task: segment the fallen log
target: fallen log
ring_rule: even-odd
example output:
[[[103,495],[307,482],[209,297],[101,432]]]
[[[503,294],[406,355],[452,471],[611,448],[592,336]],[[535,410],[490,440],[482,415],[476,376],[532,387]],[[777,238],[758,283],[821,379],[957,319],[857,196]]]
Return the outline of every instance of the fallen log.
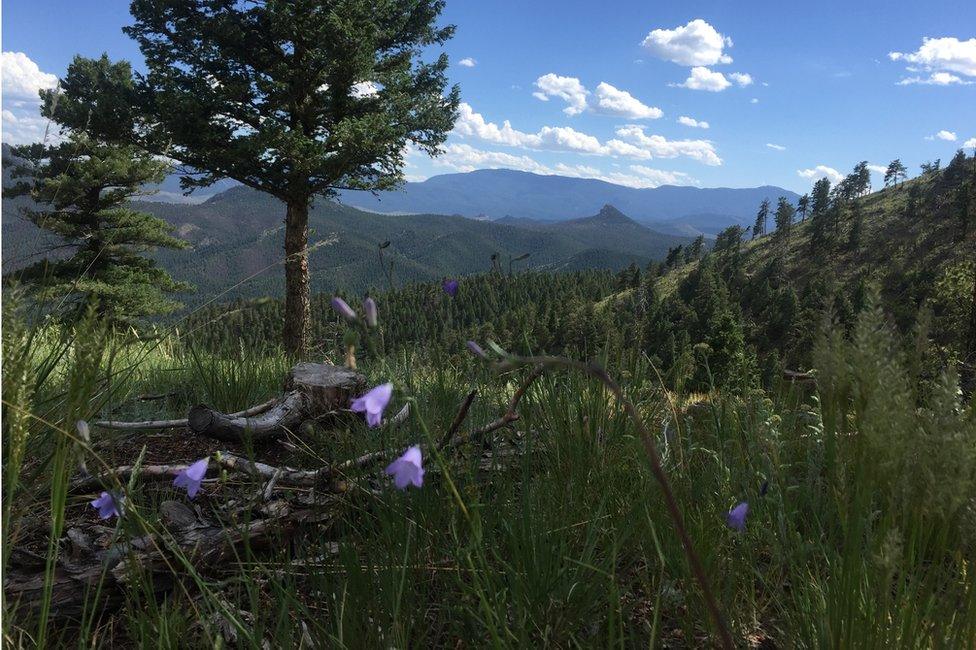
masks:
[[[255,442],[277,436],[296,429],[304,421],[317,419],[337,413],[348,406],[352,398],[360,394],[365,388],[365,377],[349,369],[326,364],[300,363],[291,369],[285,383],[286,394],[269,409],[254,417],[237,417],[223,413],[205,405],[196,405],[190,409],[186,422],[192,432],[225,441],[240,441],[248,439]]]
[[[103,428],[121,430],[146,430],[170,428],[182,428],[188,426],[188,420],[184,419],[127,422],[123,421],[94,421],[93,425]],[[265,412],[277,403],[281,399],[277,397],[265,402],[236,413],[227,415],[232,418],[249,417]]]

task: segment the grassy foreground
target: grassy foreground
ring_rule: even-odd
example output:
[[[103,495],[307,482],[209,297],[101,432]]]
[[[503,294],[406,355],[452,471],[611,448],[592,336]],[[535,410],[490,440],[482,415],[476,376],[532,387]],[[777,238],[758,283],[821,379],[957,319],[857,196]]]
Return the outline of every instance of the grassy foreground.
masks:
[[[270,550],[245,548],[232,560],[196,570],[190,558],[173,556],[176,585],[162,600],[135,573],[122,608],[104,614],[97,592],[89,595],[85,616],[66,623],[45,610],[26,612],[4,596],[4,646],[157,647],[633,647],[703,647],[717,638],[634,429],[619,405],[599,383],[570,372],[552,371],[528,389],[513,427],[499,431],[492,448],[469,445],[435,456],[427,443],[442,437],[470,389],[480,390],[465,426],[477,427],[501,415],[525,372],[492,373],[490,364],[455,354],[403,355],[364,363],[370,383],[394,382],[393,410],[411,400],[412,418],[398,429],[371,430],[352,416],[295,433],[291,451],[275,444],[239,449],[259,459],[308,468],[382,449],[424,444],[427,475],[423,488],[398,492],[378,468],[356,477],[328,523],[309,528]],[[816,346],[817,385],[784,386],[774,393],[676,395],[662,391],[655,370],[640,358],[603,359],[653,431],[686,524],[733,636],[742,647],[973,647],[976,638],[976,414],[951,375],[921,382],[915,357],[895,343],[878,312],[867,311],[849,340],[826,332]],[[214,450],[182,430],[122,436],[94,428],[90,449],[73,442],[77,419],[181,417],[197,401],[231,412],[278,394],[287,360],[244,349],[234,359],[190,352],[176,339],[122,342],[83,322],[69,340],[23,326],[8,310],[4,322],[3,519],[4,570],[16,545],[26,544],[45,560],[47,573],[70,555],[63,533],[75,523],[97,521],[89,502],[97,494],[69,495],[66,488],[82,456],[90,469],[131,463],[190,462]],[[163,499],[187,500],[168,484],[134,481],[126,487],[127,508],[121,520],[109,520],[116,542],[155,532],[163,545],[158,508]],[[208,481],[194,503],[207,513],[233,495],[262,488],[230,477]],[[743,533],[728,528],[725,513],[742,500],[751,506]]]

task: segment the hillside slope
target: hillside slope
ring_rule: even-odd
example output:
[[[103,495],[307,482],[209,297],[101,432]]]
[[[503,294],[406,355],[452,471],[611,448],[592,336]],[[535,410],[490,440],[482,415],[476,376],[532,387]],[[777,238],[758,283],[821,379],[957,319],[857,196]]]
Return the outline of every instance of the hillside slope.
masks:
[[[738,354],[754,358],[769,379],[783,367],[810,368],[810,348],[826,312],[831,314],[839,331],[850,331],[859,311],[875,306],[881,309],[887,322],[907,338],[922,330],[928,343],[912,353],[931,369],[955,365],[963,376],[976,377],[976,184],[976,159],[957,158],[949,168],[926,174],[902,184],[839,204],[836,199],[827,218],[829,236],[813,241],[817,226],[812,218],[792,225],[788,235],[776,232],[729,247],[722,247],[704,259],[666,269],[660,277],[650,279],[663,310],[655,323],[644,325],[659,338],[692,346],[699,342],[738,346]],[[632,309],[637,291],[629,288],[603,304],[616,311]],[[664,363],[675,362],[676,353]]]

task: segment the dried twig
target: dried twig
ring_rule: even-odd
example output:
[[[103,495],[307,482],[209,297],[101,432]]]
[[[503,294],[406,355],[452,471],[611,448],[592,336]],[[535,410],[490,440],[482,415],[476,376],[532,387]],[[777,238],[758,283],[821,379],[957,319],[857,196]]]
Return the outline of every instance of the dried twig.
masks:
[[[501,417],[483,426],[473,430],[464,436],[457,436],[449,442],[449,446],[456,446],[470,440],[478,441],[482,439],[489,433],[505,427],[520,418],[517,409],[528,388],[544,373],[544,366],[538,364],[525,379],[513,395],[506,411]]]
[[[208,469],[208,475],[212,478],[217,475],[219,467],[235,472],[249,475],[269,482],[274,481],[271,487],[278,484],[294,487],[329,487],[329,481],[334,475],[333,469],[328,465],[315,470],[305,470],[286,467],[278,467],[247,459],[227,451],[221,451],[216,453],[216,466]],[[116,468],[112,471],[93,476],[81,477],[71,482],[68,490],[73,493],[86,492],[128,481],[134,471],[134,466],[127,465]],[[189,464],[175,464],[173,465],[143,465],[139,470],[138,477],[142,480],[158,481],[172,479],[188,468]],[[332,485],[333,491],[341,491],[341,486]]]
[[[438,449],[440,450],[446,447],[454,437],[466,417],[470,407],[474,400],[477,394],[477,390],[473,390],[466,396],[449,428],[439,444]]]

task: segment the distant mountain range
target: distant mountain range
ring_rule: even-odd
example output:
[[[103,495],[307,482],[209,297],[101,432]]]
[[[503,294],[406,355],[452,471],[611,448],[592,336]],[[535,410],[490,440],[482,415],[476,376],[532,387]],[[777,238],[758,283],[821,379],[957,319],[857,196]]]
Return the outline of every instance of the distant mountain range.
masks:
[[[614,269],[664,258],[668,249],[703,233],[711,236],[732,223],[749,224],[761,199],[796,195],[780,188],[726,189],[667,187],[640,190],[588,179],[538,175],[506,170],[486,170],[438,176],[377,197],[362,193],[343,193],[339,202],[319,200],[310,214],[311,242],[320,242],[310,257],[313,291],[358,290],[387,283],[376,256],[380,242],[391,241],[384,254],[393,261],[396,282],[422,281],[488,270],[492,253],[497,253],[504,268],[509,260],[527,253],[529,258],[514,263],[517,268],[568,270],[598,267]],[[188,251],[159,251],[156,258],[177,278],[194,284],[198,291],[185,299],[191,305],[225,291],[224,298],[275,295],[281,293],[284,206],[273,197],[227,181],[228,188],[199,202],[139,201],[136,207],[166,219],[193,248]],[[31,202],[27,197],[3,198],[3,273],[30,265],[59,241],[37,228],[18,213]],[[8,185],[12,151],[3,145],[4,185]],[[174,177],[161,184],[164,192],[180,194]]]
[[[612,184],[600,180],[536,174],[506,169],[484,169],[470,172],[435,176],[421,182],[407,183],[401,190],[373,195],[367,192],[345,191],[339,197],[343,203],[368,210],[387,213],[437,213],[496,219],[510,217],[546,221],[564,221],[596,213],[603,205],[610,204],[637,221],[649,224],[656,229],[688,235],[696,235],[702,232],[713,235],[728,225],[751,223],[761,201],[767,197],[774,202],[780,195],[796,202],[798,194],[773,185],[751,188],[703,188],[684,186],[665,186],[641,189]]]
[[[688,238],[659,233],[635,222],[609,206],[588,219],[527,227],[437,214],[386,215],[319,200],[310,213],[311,245],[310,265],[312,290],[316,292],[331,292],[338,288],[360,291],[388,283],[378,260],[378,244],[391,241],[383,256],[392,262],[396,284],[485,271],[491,268],[491,255],[498,252],[501,265],[507,270],[510,259],[527,253],[530,257],[515,263],[515,267],[564,271],[595,267],[615,269],[663,258],[669,247],[688,242]],[[198,291],[185,299],[190,305],[258,274],[226,294],[226,298],[280,295],[283,289],[283,270],[276,263],[283,258],[283,233],[284,205],[270,196],[239,186],[197,205],[153,203],[139,203],[137,207],[167,220],[194,248],[190,251],[161,251],[157,258],[176,277],[194,284]]]
[[[485,271],[491,268],[491,254],[498,253],[501,265],[506,271],[511,259],[529,253],[529,258],[513,263],[516,269],[525,268],[567,271],[594,267],[615,269],[663,258],[670,247],[691,241],[685,237],[656,232],[634,221],[609,205],[588,218],[552,223],[528,221],[525,225],[432,214],[390,215],[364,211],[330,201],[319,200],[310,213],[312,252],[310,256],[311,281],[313,292],[331,292],[338,288],[355,291],[384,286],[388,283],[378,262],[378,245],[386,240],[392,242],[383,255],[394,263],[393,274],[397,284]],[[156,257],[177,279],[189,281],[198,290],[182,298],[190,306],[220,295],[220,300],[242,297],[278,296],[283,292],[283,233],[284,205],[270,196],[239,185],[197,204],[138,202],[134,206],[171,222],[176,234],[191,243],[191,250],[157,252]],[[4,199],[3,246],[5,274],[39,258],[40,252],[56,241],[16,213],[25,199]]]

